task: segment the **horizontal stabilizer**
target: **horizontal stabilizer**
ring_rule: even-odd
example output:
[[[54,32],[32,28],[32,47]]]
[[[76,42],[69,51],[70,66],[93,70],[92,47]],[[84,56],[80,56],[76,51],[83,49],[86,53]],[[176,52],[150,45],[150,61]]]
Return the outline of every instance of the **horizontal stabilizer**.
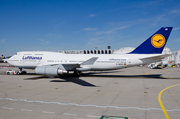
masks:
[[[94,63],[98,58],[99,57],[93,57],[89,59],[88,60],[83,62],[83,63],[80,64],[82,65],[93,65]]]
[[[163,59],[167,57],[173,55],[171,54],[163,54],[161,55],[155,56],[143,58],[140,58],[140,60],[154,60],[154,61]]]

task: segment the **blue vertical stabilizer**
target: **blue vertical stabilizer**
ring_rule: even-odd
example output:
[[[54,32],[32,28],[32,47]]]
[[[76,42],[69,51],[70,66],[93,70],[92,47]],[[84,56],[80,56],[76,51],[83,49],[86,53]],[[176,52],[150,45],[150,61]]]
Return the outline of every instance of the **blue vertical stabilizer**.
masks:
[[[163,27],[160,29],[145,41],[135,49],[131,52],[128,54],[161,54],[166,44],[168,39],[173,27]]]
[[[2,55],[2,59],[6,59],[4,55]]]

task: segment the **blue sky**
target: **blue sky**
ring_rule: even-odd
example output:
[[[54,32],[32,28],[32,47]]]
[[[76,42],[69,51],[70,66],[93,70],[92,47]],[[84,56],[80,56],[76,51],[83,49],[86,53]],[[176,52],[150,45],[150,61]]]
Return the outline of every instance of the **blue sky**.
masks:
[[[180,49],[180,0],[154,0],[150,1],[142,0],[75,0],[0,0],[0,53],[7,56],[12,55],[16,52],[21,51],[47,51],[70,50],[74,50],[95,49],[96,46],[99,49],[106,49],[110,45],[112,49],[116,49],[124,47],[136,47],[140,44],[155,32],[162,27],[169,26],[174,27],[166,47],[169,47],[173,51]]]

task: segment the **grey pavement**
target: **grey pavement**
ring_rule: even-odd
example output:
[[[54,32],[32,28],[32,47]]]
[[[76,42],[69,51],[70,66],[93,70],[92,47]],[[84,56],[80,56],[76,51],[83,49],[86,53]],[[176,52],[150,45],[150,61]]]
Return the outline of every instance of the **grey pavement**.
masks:
[[[161,91],[166,88],[173,85],[180,84],[180,68],[151,69],[144,67],[132,67],[119,70],[112,71],[96,72],[85,72],[84,76],[78,77],[69,76],[63,77],[50,77],[38,75],[35,75],[33,70],[27,70],[28,74],[26,75],[5,75],[4,72],[10,68],[0,68],[0,119],[47,119],[94,119],[99,119],[102,115],[117,116],[122,116],[127,117],[130,119],[165,119],[165,116],[162,110],[158,101],[158,96]],[[161,96],[161,99],[166,110],[170,118],[179,119],[180,117],[180,86],[175,86],[163,92]],[[17,68],[12,69],[16,70]]]

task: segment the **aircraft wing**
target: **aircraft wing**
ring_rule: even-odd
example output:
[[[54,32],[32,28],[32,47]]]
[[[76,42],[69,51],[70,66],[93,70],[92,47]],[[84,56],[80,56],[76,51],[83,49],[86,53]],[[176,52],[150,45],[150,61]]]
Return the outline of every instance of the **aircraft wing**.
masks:
[[[99,57],[93,57],[81,63],[65,63],[59,64],[45,65],[40,65],[37,67],[47,67],[45,66],[54,67],[58,67],[63,70],[67,71],[72,70],[84,71],[88,71],[92,69],[87,66],[88,65],[93,65],[98,58]]]
[[[82,65],[93,65],[96,60],[99,58],[97,57],[93,57],[91,58],[86,61],[82,63],[80,64]]]
[[[98,58],[99,57],[93,57],[85,61],[80,64],[62,64],[66,70],[73,70],[84,71],[88,71],[92,69],[87,66],[88,65],[93,65]]]
[[[173,55],[171,54],[161,54],[163,55],[153,56],[144,58],[140,58],[140,60],[144,60],[155,61],[159,61],[167,57]]]

